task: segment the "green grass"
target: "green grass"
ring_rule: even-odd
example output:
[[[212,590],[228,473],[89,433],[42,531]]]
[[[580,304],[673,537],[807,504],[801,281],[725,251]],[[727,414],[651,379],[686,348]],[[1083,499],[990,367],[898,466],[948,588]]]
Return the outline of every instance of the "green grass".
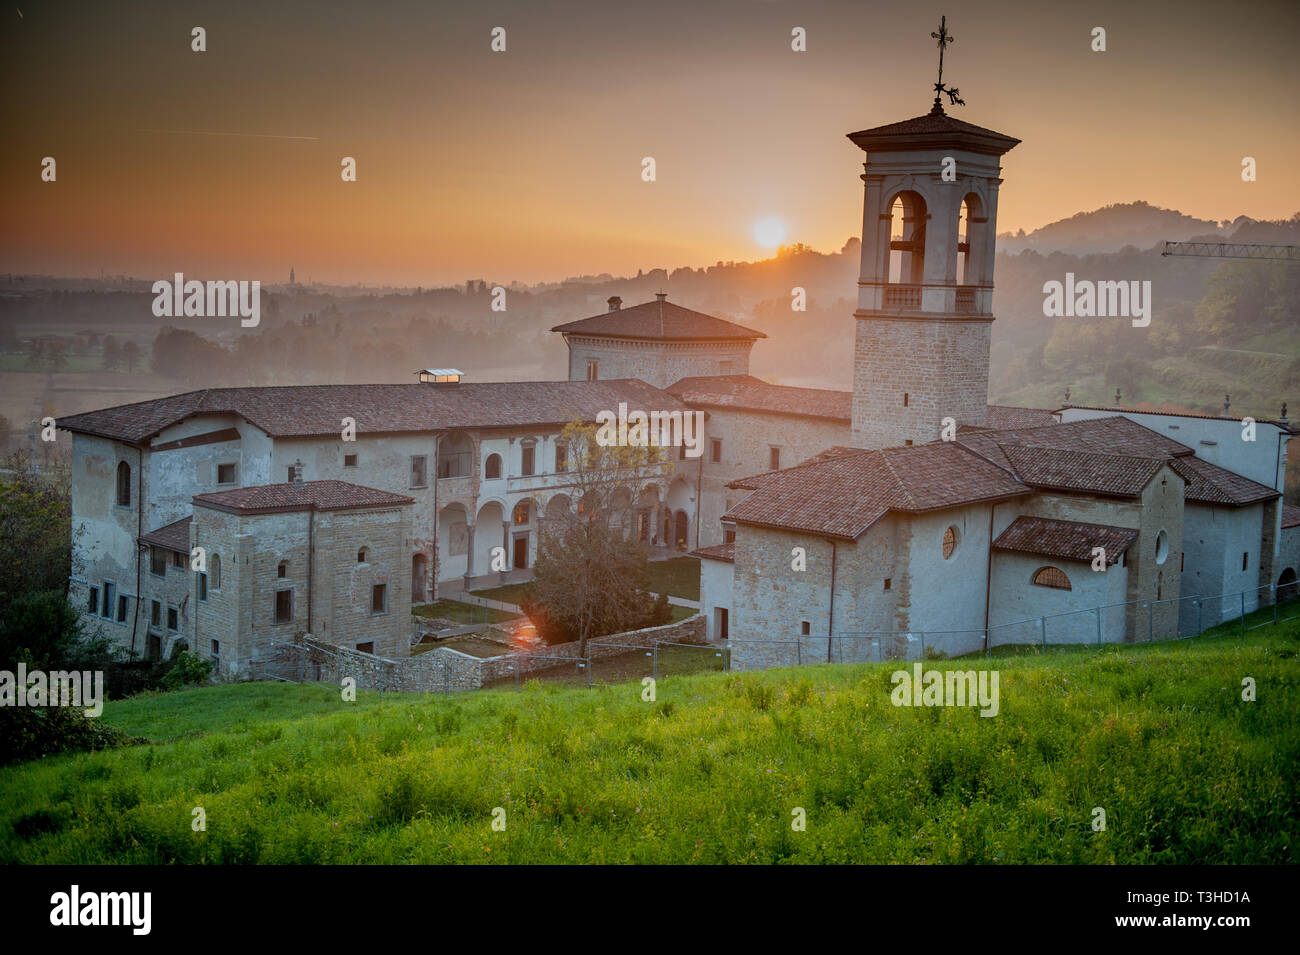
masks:
[[[892,663],[811,667],[744,674],[660,675],[656,702],[643,702],[640,679],[600,689],[537,685],[453,697],[369,695],[347,705],[328,687],[252,684],[212,687],[106,703],[104,721],[157,742],[92,753],[54,757],[0,770],[0,862],[46,863],[363,862],[700,862],[1295,863],[1300,783],[1300,621],[1250,632],[1169,643],[926,664],[934,668],[996,666],[1000,675],[1000,714],[986,719],[970,708],[909,708],[890,705]],[[190,829],[195,805],[206,809],[207,832]],[[1256,680],[1258,700],[1241,701],[1242,678]],[[807,810],[806,832],[790,828],[794,808]],[[1106,831],[1091,830],[1094,806],[1106,811]],[[495,808],[505,809],[506,831],[491,829]]]
[[[480,590],[472,591],[473,595],[504,602],[519,605],[521,600],[527,597],[531,589],[531,582],[521,582]]]
[[[666,592],[670,596],[698,601],[700,597],[700,562],[698,558],[687,556],[682,556],[660,561],[652,561],[649,565],[650,591],[656,593]]]
[[[654,593],[667,592],[670,596],[699,601],[699,559],[687,555],[649,563],[649,583],[648,590]],[[522,582],[473,591],[475,595],[518,605],[521,599],[526,596],[531,587],[530,583]]]
[[[465,603],[446,598],[441,598],[435,602],[411,606],[411,611],[413,615],[429,618],[443,618],[467,625],[481,623],[488,624],[517,619],[518,615],[507,612]]]

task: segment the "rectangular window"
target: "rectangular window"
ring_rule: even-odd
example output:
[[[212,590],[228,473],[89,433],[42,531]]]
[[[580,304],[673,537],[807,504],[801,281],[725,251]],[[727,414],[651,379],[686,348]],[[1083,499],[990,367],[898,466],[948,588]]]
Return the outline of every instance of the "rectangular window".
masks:
[[[125,623],[127,619],[128,607],[128,597],[119,595],[118,599],[117,614],[116,618],[118,623]]]
[[[904,445],[907,446],[913,446],[913,440],[911,439],[905,439]]]
[[[1180,572],[1185,571],[1185,552],[1180,554]]]
[[[98,614],[99,610],[99,587],[89,587],[89,594],[87,611],[92,614]]]
[[[188,555],[181,552],[172,552],[172,566],[183,570],[188,568]]]
[[[208,598],[208,577],[206,573],[198,573],[197,578],[198,600],[206,602]]]
[[[287,479],[286,483],[295,483],[296,475],[296,469],[294,465],[289,465],[287,468]]]
[[[219,463],[217,466],[217,484],[233,484],[237,482],[237,465],[234,463]]]
[[[721,463],[722,457],[722,441],[718,437],[711,439],[711,462],[716,464]]]
[[[274,601],[274,622],[278,624],[291,622],[293,618],[293,591],[286,589],[276,591]]]
[[[524,476],[532,476],[535,472],[535,447],[531,446],[526,446],[522,448],[521,474]]]
[[[169,605],[167,611],[167,629],[172,632],[178,631],[178,611],[175,606]]]
[[[598,380],[598,361],[590,358],[587,362],[587,381],[593,381]]]
[[[1242,567],[1243,572],[1248,569],[1249,561],[1249,552],[1243,552]]]
[[[354,453],[344,455],[344,467],[358,467],[358,455]]]
[[[885,590],[891,590],[891,578],[884,578],[883,589]]]
[[[161,640],[159,636],[155,635],[150,635],[148,639],[148,647],[149,659],[155,661],[161,659]]]
[[[387,612],[386,603],[386,584],[375,584],[372,588],[372,614],[381,614]]]
[[[423,487],[427,486],[427,456],[423,455],[416,455],[411,457],[410,487],[415,488]]]
[[[219,668],[220,645],[218,639],[212,639],[211,644],[210,656],[213,664],[214,670]]]
[[[769,469],[774,471],[780,469],[780,447],[770,447]]]
[[[909,394],[904,392],[903,397],[903,406],[908,408],[909,404]]]
[[[167,552],[163,549],[155,545],[151,547],[151,573],[156,576],[160,577],[165,576],[167,567]]]
[[[373,654],[374,652],[374,644],[372,640],[368,642],[357,643],[356,647],[357,651],[362,653]]]
[[[734,529],[729,529],[724,531],[724,543],[734,543],[735,541],[736,533]]]
[[[161,626],[161,603],[157,600],[151,601],[151,613],[150,622],[151,626],[157,627]]]
[[[801,635],[810,635],[810,621],[801,621]]]
[[[105,581],[103,585],[103,595],[102,616],[106,618],[110,618],[112,614],[115,600],[115,585],[111,582]]]
[[[556,444],[556,469],[557,473],[566,471],[568,467],[567,456],[567,445],[563,444]]]

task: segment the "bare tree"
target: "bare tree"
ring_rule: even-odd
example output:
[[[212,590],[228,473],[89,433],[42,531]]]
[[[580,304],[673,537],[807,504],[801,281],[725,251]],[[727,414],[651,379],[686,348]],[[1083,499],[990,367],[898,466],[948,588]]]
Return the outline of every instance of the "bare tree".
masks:
[[[647,481],[670,474],[673,465],[656,440],[644,446],[600,444],[595,427],[576,420],[566,426],[560,436],[574,490],[575,505],[565,513],[548,515],[541,532],[530,607],[543,620],[535,621],[544,635],[562,634],[579,642],[578,655],[585,655],[589,639],[647,623],[656,607],[647,590],[649,548],[629,533],[637,496]]]

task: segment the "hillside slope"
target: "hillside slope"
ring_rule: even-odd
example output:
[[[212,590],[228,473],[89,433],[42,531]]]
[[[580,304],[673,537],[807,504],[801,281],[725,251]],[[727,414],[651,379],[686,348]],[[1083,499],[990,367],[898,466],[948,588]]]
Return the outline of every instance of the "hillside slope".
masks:
[[[56,863],[351,862],[839,862],[1296,863],[1297,783],[1300,773],[1300,621],[1250,632],[1171,644],[926,663],[927,668],[998,668],[1001,713],[986,719],[970,708],[906,708],[890,705],[892,663],[662,679],[656,703],[642,702],[637,682],[597,690],[538,687],[448,698],[372,698],[345,705],[327,687],[251,684],[197,689],[108,704],[104,720],[163,742],[41,761],[0,771],[0,862]],[[1241,680],[1257,680],[1258,701],[1242,702]],[[195,806],[206,810],[207,832],[190,829]],[[791,829],[796,808],[807,811],[806,832]],[[1095,806],[1106,812],[1105,832],[1092,830]],[[496,808],[504,809],[505,831],[490,825]]]

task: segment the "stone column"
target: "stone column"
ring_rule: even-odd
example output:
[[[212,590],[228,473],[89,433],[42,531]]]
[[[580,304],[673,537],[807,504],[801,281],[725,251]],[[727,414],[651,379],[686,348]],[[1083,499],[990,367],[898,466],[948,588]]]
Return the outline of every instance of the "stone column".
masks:
[[[500,572],[500,582],[503,586],[506,581],[506,575],[512,567],[511,526],[511,520],[508,518],[502,522],[504,558],[504,564],[506,571]]]
[[[467,522],[467,560],[466,571],[464,577],[466,592],[470,589],[474,568],[475,542],[475,524],[472,522]]]

